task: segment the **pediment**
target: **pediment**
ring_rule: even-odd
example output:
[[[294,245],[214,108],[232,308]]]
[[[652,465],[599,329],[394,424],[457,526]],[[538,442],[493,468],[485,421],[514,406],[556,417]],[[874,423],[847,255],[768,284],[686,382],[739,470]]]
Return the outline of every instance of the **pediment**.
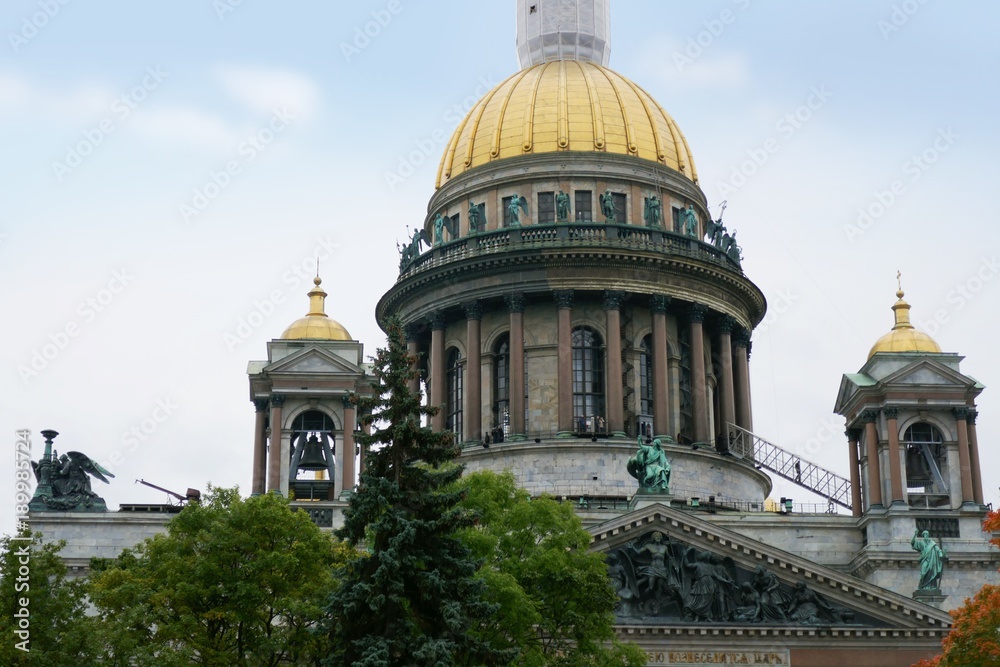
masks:
[[[874,386],[877,382],[868,376],[863,374],[844,374],[842,378],[836,401],[834,408],[834,412],[838,414],[844,414],[846,407],[857,393],[866,387]]]
[[[948,367],[930,359],[923,359],[896,371],[883,379],[880,383],[884,386],[892,386],[896,385],[950,387],[970,388],[975,385],[975,381]]]
[[[948,613],[698,518],[692,513],[654,504],[590,529],[593,549],[606,553],[611,577],[619,594],[616,623],[631,625],[694,625],[708,623],[748,626],[823,626],[851,628],[872,628],[947,629],[951,623]]]
[[[264,368],[263,371],[271,375],[286,374],[303,374],[323,376],[337,375],[346,376],[359,376],[364,374],[364,370],[358,366],[334,354],[318,348],[307,348],[286,357]]]

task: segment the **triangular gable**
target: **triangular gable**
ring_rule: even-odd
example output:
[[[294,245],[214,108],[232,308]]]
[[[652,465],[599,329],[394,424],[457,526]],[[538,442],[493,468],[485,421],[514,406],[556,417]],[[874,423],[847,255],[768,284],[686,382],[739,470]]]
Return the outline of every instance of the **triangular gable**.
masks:
[[[334,354],[318,348],[308,348],[296,352],[266,367],[261,371],[272,375],[288,373],[289,374],[341,375],[359,376],[364,374],[363,369]]]
[[[731,571],[746,580],[745,572],[754,572],[760,565],[786,592],[803,589],[817,594],[817,616],[822,618],[830,610],[850,610],[855,616],[845,615],[844,624],[894,628],[947,629],[951,619],[947,613],[767,544],[698,518],[690,512],[671,509],[661,504],[654,504],[591,528],[592,548],[610,554],[638,546],[646,552],[651,532],[662,532],[666,541],[693,548],[697,552],[717,555],[721,561],[731,564]],[[798,621],[789,620],[786,625],[834,624],[823,618],[804,619],[803,612],[798,612]],[[615,571],[628,566],[618,563],[617,553],[610,564],[612,577],[621,576],[619,584],[628,588],[627,577]],[[647,618],[642,623],[690,624],[698,619],[651,621]],[[652,569],[634,576],[649,576]],[[639,598],[638,603],[647,604]]]
[[[881,380],[881,385],[885,387],[896,385],[938,386],[945,386],[971,388],[976,385],[976,381],[932,359],[921,359],[892,373]]]
[[[859,390],[865,387],[873,386],[878,383],[872,378],[866,375],[858,373],[859,374],[843,374],[834,409],[835,414],[843,414],[846,407]]]

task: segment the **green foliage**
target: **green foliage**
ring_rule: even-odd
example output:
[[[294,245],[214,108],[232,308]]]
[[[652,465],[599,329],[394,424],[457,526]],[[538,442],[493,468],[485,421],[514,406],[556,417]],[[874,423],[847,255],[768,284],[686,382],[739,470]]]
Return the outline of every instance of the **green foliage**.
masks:
[[[388,348],[378,350],[375,362],[375,397],[355,399],[365,422],[378,426],[370,436],[357,436],[369,453],[357,492],[352,497],[339,536],[356,545],[366,545],[370,553],[349,562],[340,587],[331,596],[327,607],[331,617],[331,653],[326,664],[366,667],[476,665],[509,664],[513,653],[498,651],[469,629],[487,623],[495,608],[484,600],[485,586],[476,575],[478,564],[455,532],[472,525],[475,517],[459,505],[463,493],[453,485],[463,470],[452,463],[459,453],[451,433],[439,433],[420,425],[421,417],[436,412],[420,405],[419,395],[410,392],[408,384],[415,377],[414,360],[406,351],[403,333],[398,321],[388,325]]]
[[[86,605],[82,582],[67,578],[67,570],[58,554],[64,544],[42,544],[40,535],[21,530],[15,538],[4,536],[0,539],[0,637],[0,664],[7,666],[71,667],[94,664],[99,653],[94,620],[85,615]],[[15,613],[20,613],[22,599],[27,601],[29,642],[21,645],[27,652],[16,647],[26,638],[15,633],[23,630]]]
[[[94,561],[90,594],[99,612],[109,665],[156,665],[163,667],[194,665],[227,666],[316,665],[324,650],[322,634],[316,631],[322,615],[322,600],[334,584],[334,567],[348,559],[347,549],[316,527],[305,512],[293,511],[282,497],[273,494],[241,499],[237,489],[214,488],[202,504],[190,504],[170,522],[167,533],[153,537],[111,561]]]
[[[646,664],[646,655],[639,647],[614,641],[612,612],[617,597],[610,583],[603,555],[589,551],[590,537],[570,504],[547,497],[532,500],[526,492],[517,488],[512,475],[481,471],[463,478],[457,485],[466,490],[465,507],[479,514],[481,523],[464,531],[462,537],[484,565],[480,573],[498,609],[492,622],[483,624],[479,630],[494,644],[505,643],[520,650],[521,656],[514,664],[534,667],[544,665],[566,667],[603,666],[640,666]]]

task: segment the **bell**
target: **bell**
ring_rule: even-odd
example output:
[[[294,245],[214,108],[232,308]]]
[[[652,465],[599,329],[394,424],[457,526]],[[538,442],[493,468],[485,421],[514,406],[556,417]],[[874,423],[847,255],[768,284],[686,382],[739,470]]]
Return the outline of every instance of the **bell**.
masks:
[[[313,433],[305,443],[301,456],[298,463],[298,468],[306,470],[326,470],[328,467],[324,454],[321,442],[317,436]]]

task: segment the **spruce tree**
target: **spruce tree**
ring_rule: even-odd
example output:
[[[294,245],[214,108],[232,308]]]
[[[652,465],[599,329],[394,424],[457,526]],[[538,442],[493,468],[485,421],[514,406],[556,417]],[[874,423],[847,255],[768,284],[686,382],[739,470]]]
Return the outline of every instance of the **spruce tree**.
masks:
[[[331,594],[327,609],[331,619],[331,654],[325,664],[367,667],[477,665],[509,664],[515,656],[491,646],[472,630],[489,621],[496,608],[486,601],[483,581],[477,575],[478,564],[457,533],[475,524],[475,516],[460,506],[464,492],[453,485],[463,471],[454,461],[460,451],[453,434],[421,426],[422,416],[433,416],[437,410],[420,405],[420,394],[409,391],[409,382],[416,377],[415,359],[407,353],[402,328],[398,321],[388,323],[388,348],[378,350],[375,360],[373,397],[355,397],[363,422],[374,426],[372,434],[356,436],[367,454],[365,472],[345,514],[345,525],[336,534],[354,545],[367,547],[368,553],[348,563],[338,589]]]

